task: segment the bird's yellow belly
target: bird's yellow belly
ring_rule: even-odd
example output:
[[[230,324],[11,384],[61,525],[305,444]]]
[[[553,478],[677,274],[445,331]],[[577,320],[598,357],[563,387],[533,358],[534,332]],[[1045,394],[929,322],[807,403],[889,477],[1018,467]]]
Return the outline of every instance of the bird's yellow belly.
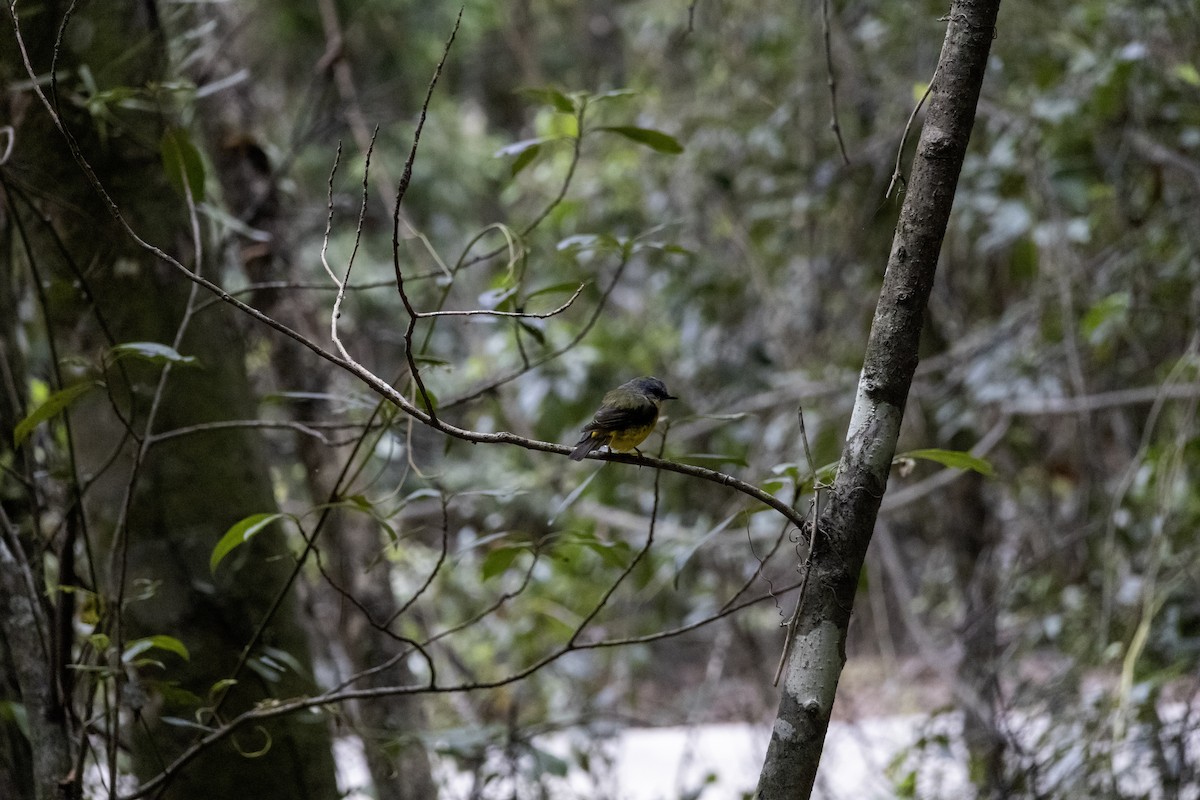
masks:
[[[614,432],[607,443],[610,449],[617,451],[629,451],[633,450],[646,439],[655,426],[651,424],[649,425]]]

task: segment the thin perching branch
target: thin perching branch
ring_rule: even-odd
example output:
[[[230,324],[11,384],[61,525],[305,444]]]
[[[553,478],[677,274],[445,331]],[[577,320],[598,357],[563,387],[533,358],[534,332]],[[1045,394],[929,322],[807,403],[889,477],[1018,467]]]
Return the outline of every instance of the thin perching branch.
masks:
[[[411,375],[430,418],[436,420],[436,414],[431,397],[424,384],[413,350],[412,338],[418,316],[405,290],[403,272],[400,265],[399,219],[403,200],[411,181],[412,171],[428,110],[436,85],[460,26],[463,12],[460,8],[455,24],[445,45],[441,58],[434,71],[422,106],[411,149],[404,166],[397,190],[393,211],[393,240],[392,244],[393,262],[397,291],[409,316],[409,322],[404,335],[406,357]]]
[[[830,128],[834,133],[844,165],[849,166],[851,162],[848,157],[840,126],[837,98],[837,86],[832,57],[829,15],[829,0],[822,0],[822,22],[824,49],[831,110]]]

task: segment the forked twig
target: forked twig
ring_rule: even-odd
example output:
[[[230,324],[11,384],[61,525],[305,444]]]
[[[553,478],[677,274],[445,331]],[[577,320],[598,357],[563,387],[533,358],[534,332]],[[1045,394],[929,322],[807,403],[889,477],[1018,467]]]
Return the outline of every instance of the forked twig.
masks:
[[[835,136],[844,165],[849,166],[851,162],[848,157],[840,126],[837,98],[837,86],[831,50],[831,37],[829,19],[829,8],[830,0],[822,0],[822,25],[827,77],[827,83],[829,90],[831,112],[830,127]]]
[[[939,64],[930,80],[921,98],[914,107],[906,123],[898,149],[893,173],[884,198],[890,198],[892,190],[898,183],[902,192],[905,184],[902,172],[902,158],[907,139],[917,114],[930,94],[938,75]]]

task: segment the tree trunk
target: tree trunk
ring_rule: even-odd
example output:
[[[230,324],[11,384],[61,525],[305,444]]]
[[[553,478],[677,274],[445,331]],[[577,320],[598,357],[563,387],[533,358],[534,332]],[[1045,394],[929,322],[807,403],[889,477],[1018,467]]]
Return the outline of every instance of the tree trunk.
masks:
[[[845,644],[856,587],[887,480],[912,379],[917,363],[921,326],[972,125],[995,25],[1000,0],[957,0],[953,4],[906,195],[900,215],[867,348],[846,444],[828,501],[817,526],[810,571],[785,666],[780,704],[756,796],[764,800],[808,798],[811,794],[845,655]]]
[[[277,183],[283,177],[273,170],[264,151],[249,134],[262,110],[255,107],[252,92],[239,90],[213,97],[203,103],[205,131],[229,211],[249,227],[270,235],[267,241],[243,241],[240,252],[243,268],[251,282],[299,282],[304,279],[293,266],[301,261],[290,244],[299,240]],[[347,705],[344,710],[363,743],[368,767],[378,800],[423,800],[437,796],[428,757],[419,735],[424,721],[420,699],[407,694]],[[338,585],[359,600],[377,623],[391,619],[397,609],[388,560],[377,557],[383,544],[379,526],[365,516],[334,511],[327,515],[320,537],[323,563]],[[373,626],[324,580],[312,587],[315,628],[333,665],[351,673],[363,672],[386,661],[402,645]],[[288,405],[288,409],[299,422],[333,418],[330,404],[317,398],[336,389],[324,364],[314,365],[310,352],[281,336],[268,342],[271,369],[278,390],[302,393],[310,398]],[[332,447],[300,432],[295,437],[294,452],[303,469],[305,488],[313,506],[336,501],[335,490],[349,495],[349,487],[334,485],[344,459],[352,457],[353,447]],[[256,291],[253,304],[265,313],[316,342],[328,337],[328,311],[311,294],[279,289]],[[411,684],[414,677],[404,660],[359,682],[362,687]],[[221,63],[206,64],[207,79],[237,72],[236,53],[220,52]],[[235,28],[220,11],[204,12],[226,29]]]
[[[120,702],[120,745],[132,748],[133,769],[142,779],[155,775],[195,738],[195,730],[164,722],[167,715],[197,721],[194,695],[207,705],[214,683],[227,677],[291,570],[286,545],[279,531],[267,531],[229,557],[213,576],[208,557],[224,530],[245,515],[275,510],[271,484],[256,432],[238,429],[202,432],[150,444],[140,465],[135,466],[138,446],[112,411],[119,407],[136,435],[144,437],[162,366],[126,361],[129,385],[114,367],[103,373],[108,397],[95,393],[71,409],[80,474],[95,478],[84,504],[93,536],[79,555],[94,558],[95,589],[104,600],[98,631],[115,636],[114,648],[136,637],[163,634],[179,638],[190,651],[190,660],[155,652],[163,667],[123,664],[119,651],[99,664],[110,667]],[[114,224],[39,102],[27,91],[6,93],[17,134],[11,174],[37,176],[37,197],[52,196],[42,207],[32,258],[42,261],[53,327],[46,333],[69,345],[72,361],[98,364],[112,342],[174,343],[191,286],[133,242]],[[147,110],[148,102],[131,111],[117,101],[91,114],[64,100],[60,113],[127,222],[144,238],[195,267],[187,209],[178,190],[167,182],[157,146],[164,130],[176,123],[168,114]],[[337,793],[328,726],[322,717],[300,715],[249,730],[191,762],[159,797],[335,798]],[[157,99],[158,108],[172,105],[161,98],[167,45],[153,3],[129,1],[76,8],[57,66],[66,90],[79,91],[80,66],[88,66],[102,91],[115,89]],[[221,306],[194,315],[177,350],[198,359],[194,366],[176,366],[169,375],[149,432],[157,433],[218,420],[253,419],[256,410],[246,370],[244,342],[235,313]],[[220,711],[225,718],[270,697],[288,697],[313,691],[307,637],[297,618],[294,600],[284,599]],[[39,76],[50,70],[47,50],[60,20],[44,10],[21,27]],[[1,74],[25,76],[9,27],[0,50]],[[104,626],[118,608],[125,622],[116,628]],[[33,658],[34,652],[13,648],[13,659]],[[123,511],[126,489],[132,490],[127,516]],[[33,709],[38,698],[25,694],[26,707]],[[64,247],[54,249],[51,226]]]
[[[997,637],[998,589],[995,555],[1000,523],[986,505],[981,476],[973,474],[964,477],[952,491],[952,507],[959,511],[947,527],[948,538],[955,557],[956,577],[963,596],[963,618],[959,627],[959,637],[963,647],[963,656],[958,666],[958,693],[964,716],[964,738],[968,751],[968,774],[977,791],[978,800],[1001,800],[1007,796],[1005,766],[1005,739],[997,718],[997,679],[999,652]]]

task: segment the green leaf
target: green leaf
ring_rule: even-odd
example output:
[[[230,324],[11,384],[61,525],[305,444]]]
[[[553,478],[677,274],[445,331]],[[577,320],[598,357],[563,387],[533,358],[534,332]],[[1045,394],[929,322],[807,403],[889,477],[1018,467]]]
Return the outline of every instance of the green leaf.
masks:
[[[602,559],[609,567],[622,568],[626,565],[626,556],[631,548],[627,543],[619,541],[608,541],[600,540],[593,535],[581,536],[573,543],[590,549]]]
[[[1120,327],[1128,317],[1132,301],[1129,291],[1120,291],[1106,296],[1091,306],[1080,321],[1080,328],[1087,339],[1094,345],[1106,339],[1106,334],[1116,326]]]
[[[128,663],[141,654],[151,649],[159,649],[177,654],[186,661],[190,661],[190,655],[185,645],[177,638],[165,635],[155,635],[134,640],[127,643],[121,661]]]
[[[485,582],[507,571],[523,548],[515,547],[500,547],[489,552],[481,566],[481,579]]]
[[[545,334],[542,330],[537,327],[532,323],[525,320],[518,319],[517,323],[521,330],[533,338],[539,345],[544,347],[547,344]]]
[[[215,702],[219,696],[223,695],[226,690],[238,684],[238,679],[228,678],[217,680],[208,691],[208,697],[210,702]]]
[[[327,508],[342,508],[367,514],[381,527],[385,530],[393,545],[399,541],[399,533],[368,499],[364,494],[356,494],[347,497],[340,501],[330,504],[325,504],[314,507],[311,511]]]
[[[478,302],[481,307],[493,310],[500,310],[502,305],[516,296],[519,287],[515,286],[508,286],[489,290],[481,293],[478,297]]]
[[[616,89],[592,95],[590,99],[594,102],[600,102],[631,97],[640,94],[639,90],[627,89]]]
[[[574,114],[576,110],[576,104],[570,97],[561,91],[552,87],[528,87],[517,90],[522,94],[553,107],[559,112],[567,114]]]
[[[514,178],[536,159],[540,151],[541,145],[534,145],[522,151],[513,162],[510,168],[510,177]]]
[[[515,142],[502,147],[495,152],[494,156],[499,158],[520,155],[525,153],[532,149],[536,149],[550,140],[545,137],[538,137]]]
[[[1200,87],[1200,70],[1195,66],[1189,63],[1180,63],[1175,66],[1172,71],[1175,76],[1192,87]]]
[[[19,446],[32,432],[39,424],[56,416],[66,409],[71,403],[98,385],[94,382],[82,382],[53,393],[27,416],[16,425],[13,431],[14,446]]]
[[[291,652],[275,647],[265,646],[263,655],[260,657],[265,660],[269,658],[277,667],[282,673],[284,665],[297,675],[308,677],[308,671],[305,667]]]
[[[893,459],[893,464],[905,458],[927,460],[935,462],[947,467],[963,470],[972,470],[987,477],[994,477],[994,469],[989,462],[964,451],[955,451],[939,449],[922,449],[899,454]]]
[[[530,751],[534,759],[536,773],[547,773],[559,777],[565,777],[568,773],[569,766],[566,761],[546,751],[531,746]]]
[[[160,144],[161,157],[168,180],[174,188],[182,194],[185,190],[189,192],[193,201],[200,202],[204,198],[205,170],[199,151],[192,142],[187,131],[181,128],[169,128],[163,135]]]
[[[683,145],[675,138],[661,131],[633,126],[604,126],[594,129],[615,133],[637,143],[648,147],[658,152],[669,154],[678,154],[684,151]]]
[[[180,687],[176,681],[167,681],[143,676],[143,681],[147,689],[156,694],[160,695],[166,707],[174,709],[195,709],[203,704],[202,699],[191,691]]]
[[[675,255],[695,256],[695,252],[687,248],[677,244],[657,241],[640,241],[637,246],[639,250],[654,250]]]
[[[577,234],[566,237],[556,244],[556,250],[566,252],[595,251],[599,252],[620,250],[622,245],[617,238],[609,234]]]
[[[18,702],[8,700],[0,701],[0,720],[15,724],[22,734],[26,739],[32,741],[32,735],[29,727],[27,714],[25,704]]]
[[[439,401],[436,394],[426,384],[424,395],[419,388],[414,387],[412,399],[414,403],[418,404],[423,411],[427,407],[426,398],[429,406],[430,404],[436,412],[439,405]]]
[[[749,466],[748,461],[743,457],[730,454],[710,453],[688,453],[677,458],[686,463],[693,463],[700,465],[704,463],[727,464],[732,464],[744,467]]]
[[[177,727],[186,728],[202,732],[211,732],[212,728],[185,718],[170,716],[162,716],[159,720],[165,724]]]
[[[190,366],[198,364],[198,359],[194,356],[184,356],[172,347],[164,344],[152,342],[131,342],[117,345],[110,349],[109,353],[115,361],[130,357],[156,364],[163,364],[167,363]]]
[[[241,520],[228,529],[215,546],[210,557],[210,570],[214,575],[217,567],[228,554],[240,545],[244,544],[270,524],[284,517],[282,513],[262,513],[249,516]]]
[[[579,287],[579,282],[570,281],[559,283],[534,290],[525,296],[526,301],[542,295],[551,294],[573,294]]]
[[[678,591],[680,578],[684,569],[699,549],[728,528],[730,524],[739,518],[740,513],[734,513],[727,517],[702,536],[697,537],[696,541],[682,552],[676,555],[674,562],[674,568],[673,587]]]

